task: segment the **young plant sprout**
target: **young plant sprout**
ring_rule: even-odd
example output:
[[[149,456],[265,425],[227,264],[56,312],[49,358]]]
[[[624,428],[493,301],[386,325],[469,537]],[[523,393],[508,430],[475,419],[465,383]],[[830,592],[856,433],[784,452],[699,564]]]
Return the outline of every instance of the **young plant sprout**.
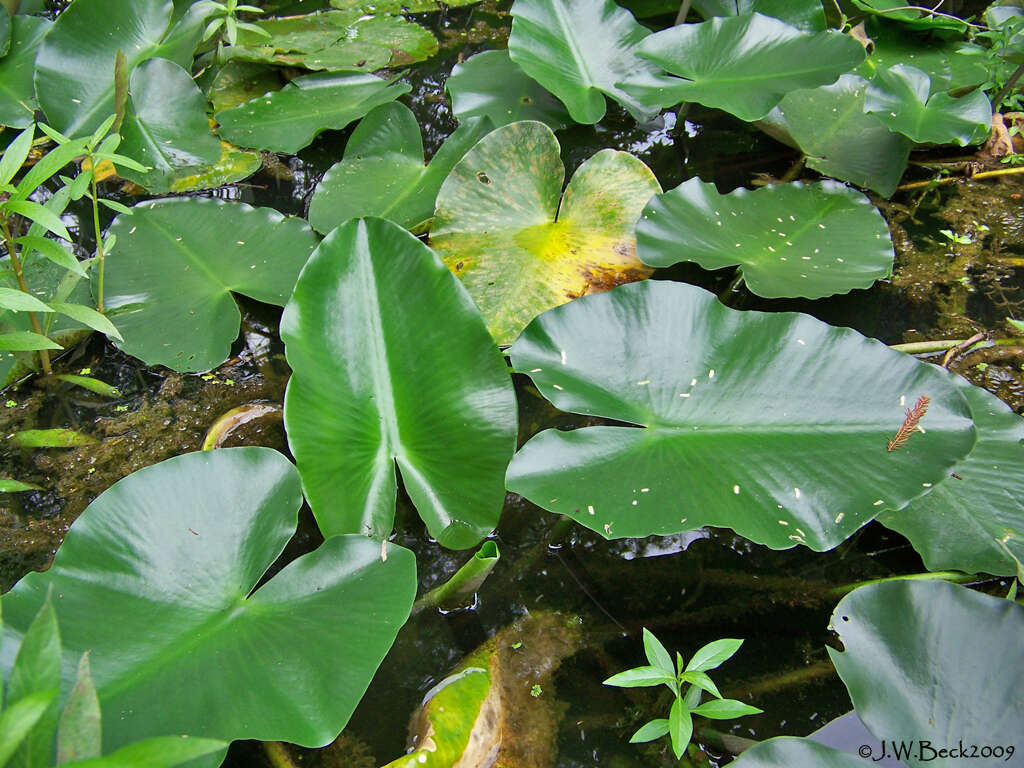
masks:
[[[649,742],[669,734],[676,759],[681,759],[691,738],[693,730],[692,715],[699,715],[713,719],[733,719],[741,716],[761,713],[762,710],[733,699],[724,699],[706,672],[720,666],[737,652],[743,641],[739,639],[723,639],[711,642],[699,649],[685,666],[682,655],[677,652],[675,665],[661,642],[645,627],[643,633],[644,646],[649,665],[626,670],[605,680],[603,684],[620,687],[645,687],[665,685],[676,695],[668,717],[651,720],[633,734],[629,743]],[[715,697],[701,705],[700,700],[705,691]]]

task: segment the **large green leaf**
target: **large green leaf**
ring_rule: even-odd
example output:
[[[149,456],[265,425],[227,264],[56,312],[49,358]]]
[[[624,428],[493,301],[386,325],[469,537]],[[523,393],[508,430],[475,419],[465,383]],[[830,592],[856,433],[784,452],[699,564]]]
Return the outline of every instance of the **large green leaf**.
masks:
[[[934,36],[927,38],[905,32],[896,25],[880,23],[868,23],[867,32],[874,45],[871,54],[856,72],[870,81],[876,72],[901,64],[908,65],[927,73],[935,90],[955,90],[983,84],[988,78],[984,55],[963,55],[960,50],[963,43],[957,40],[944,40]]]
[[[682,261],[694,261],[709,270],[738,265],[751,292],[769,298],[799,296],[813,299],[866,287],[891,272],[894,254],[886,222],[866,196],[830,180],[812,185],[796,183],[764,187],[754,192],[741,188],[726,195],[719,194],[714,184],[694,178],[649,201],[637,226],[637,254],[644,263],[660,268]]]
[[[347,9],[257,21],[256,25],[269,34],[269,38],[250,31],[240,30],[236,45],[225,48],[225,55],[243,61],[257,61],[316,70],[359,69],[368,72],[387,67],[400,67],[429,58],[437,52],[437,41],[428,30],[403,18],[384,9],[352,7]]]
[[[779,19],[803,31],[812,32],[824,31],[827,27],[826,19],[821,0],[694,0],[692,7],[706,19],[715,16],[734,16],[752,12],[756,12]]]
[[[507,50],[484,51],[455,66],[444,85],[452,101],[452,111],[461,121],[473,117],[488,117],[496,127],[521,120],[537,120],[556,130],[566,127],[569,117],[563,105],[512,61]]]
[[[130,79],[130,100],[121,129],[123,141],[118,150],[153,170],[143,173],[119,166],[119,174],[137,183],[153,193],[162,194],[170,191],[171,183],[178,177],[212,165],[221,158],[221,143],[211,132],[206,114],[206,101],[189,74],[178,65],[165,59],[156,58],[145,61],[134,69]]]
[[[525,121],[501,127],[482,139],[457,165],[441,187],[431,231],[431,243],[451,269],[460,276],[487,321],[491,333],[500,344],[510,344],[531,319],[547,309],[577,297],[648,276],[652,272],[636,258],[634,226],[645,203],[661,189],[651,170],[640,160],[625,152],[604,149],[579,166],[562,197],[561,191],[564,174],[559,145],[550,129],[540,122]]]
[[[730,765],[736,768],[863,768],[871,761],[856,755],[846,753],[807,738],[791,737],[777,737],[756,744],[744,752]],[[870,751],[866,757],[872,757]]]
[[[264,94],[282,89],[284,82],[279,68],[264,64],[232,60],[219,69],[211,84],[209,91],[209,98],[215,113],[238,106]]]
[[[857,75],[844,75],[833,85],[795,91],[788,94],[764,122],[770,133],[787,137],[806,154],[808,167],[830,176],[875,190],[885,197],[894,192],[905,169],[912,144],[906,137],[889,131],[875,117],[864,113],[865,95],[868,83]]]
[[[238,335],[241,317],[231,291],[277,305],[285,305],[304,262],[316,246],[316,236],[303,220],[284,216],[274,210],[204,198],[175,198],[140,203],[130,216],[118,216],[108,232],[117,236],[117,247],[107,258],[105,304],[125,339],[121,348],[151,365],[165,365],[180,371],[209,370],[227,359],[231,344]]]
[[[495,527],[504,501],[504,472],[516,444],[516,405],[508,370],[465,289],[425,245],[395,224],[381,219],[354,219],[334,230],[318,248],[302,272],[280,325],[292,374],[285,400],[285,419],[290,447],[300,469],[306,494],[323,533],[362,533],[381,539],[391,532],[395,511],[397,466],[409,495],[434,538],[452,549],[472,546]]]
[[[39,102],[51,126],[71,137],[91,134],[115,109],[115,60],[119,49],[125,53],[128,72],[150,57],[168,58],[183,67],[190,69],[195,40],[191,33],[182,35],[184,21],[175,27],[170,25],[172,0],[76,0],[57,19],[40,46],[36,60],[35,87]]]
[[[0,60],[0,125],[22,129],[32,124],[36,102],[34,83],[35,59],[40,43],[51,25],[48,20],[36,17],[19,15],[13,18],[11,48],[7,55]]]
[[[609,538],[681,532],[706,525],[727,526],[748,538],[776,549],[803,543],[816,550],[830,549],[887,508],[899,509],[944,477],[973,446],[975,435],[967,405],[948,373],[905,356],[851,330],[829,326],[809,316],[795,313],[738,312],[719,303],[713,294],[685,284],[645,281],[579,300],[545,313],[531,324],[509,351],[515,370],[529,375],[544,395],[561,410],[614,419],[643,427],[599,426],[567,431],[547,430],[534,437],[516,454],[507,476],[508,488],[550,511],[566,515]],[[887,451],[887,441],[904,422],[904,406],[924,394],[932,404],[921,424],[928,433],[912,435],[903,449]]]
[[[511,11],[514,19],[508,45],[510,57],[529,76],[562,101],[575,122],[589,124],[598,122],[605,114],[607,95],[622,105],[638,120],[650,118],[660,110],[661,104],[639,99],[628,92],[624,85],[645,86],[649,89],[670,84],[654,64],[636,56],[636,46],[651,33],[636,21],[630,13],[610,0],[516,0]]]
[[[992,105],[985,93],[979,89],[957,99],[944,92],[932,93],[932,83],[927,73],[909,65],[899,64],[890,68],[878,70],[866,93],[864,110],[872,114],[888,128],[906,136],[916,143],[955,144],[963,146],[985,142],[991,129]]]
[[[279,152],[294,153],[305,147],[321,132],[328,129],[340,129],[365,115],[377,106],[393,101],[410,90],[409,85],[358,72],[321,72],[297,78],[282,90],[264,95],[217,114],[221,136],[237,145]]]
[[[173,733],[231,739],[285,740],[310,747],[328,744],[343,727],[410,611],[416,584],[414,557],[409,551],[356,536],[331,537],[313,552],[292,562],[261,587],[255,588],[294,533],[301,497],[298,473],[283,456],[266,448],[245,447],[181,455],[129,475],[99,496],[73,524],[47,573],[30,573],[3,597],[5,631],[2,659],[6,669],[32,616],[51,588],[64,646],[63,674],[70,688],[78,657],[90,648],[91,669],[103,711],[103,745],[108,751],[142,738]]]
[[[1024,722],[1024,667],[1017,662],[1024,629],[1024,606],[944,582],[895,581],[861,587],[844,598],[833,612],[831,627],[838,633],[844,652],[828,649],[830,657],[849,692],[859,718],[878,739],[929,742],[933,747],[956,747],[960,741],[977,745],[1006,745]],[[934,755],[916,750],[903,760],[909,766],[959,766],[970,760],[936,760]]]
[[[0,57],[6,56],[10,50],[12,31],[12,20],[11,15],[6,6],[0,7]]]
[[[903,0],[851,0],[854,6],[860,10],[876,15],[884,19],[898,21],[913,29],[932,31],[945,30],[962,33],[967,32],[970,25],[966,22],[952,16],[948,13],[940,11],[940,15],[932,14],[929,9],[907,3]]]
[[[978,440],[970,454],[954,469],[956,476],[947,478],[930,493],[897,512],[885,512],[878,521],[907,537],[922,556],[929,570],[952,569],[1010,576],[1017,572],[1017,562],[1024,562],[1024,420],[999,399],[984,390],[961,380],[960,388],[967,400],[978,431]]]
[[[420,128],[411,110],[403,104],[391,103],[378,107],[363,119],[352,134],[346,146],[344,159],[329,169],[318,185],[311,199],[308,219],[314,228],[324,234],[348,219],[363,216],[376,216],[389,219],[410,230],[422,225],[432,217],[438,191],[449,172],[470,148],[492,127],[486,119],[477,118],[466,121],[446,140],[429,164],[425,163]]]
[[[865,56],[863,46],[851,37],[832,31],[813,34],[803,32],[775,18],[757,12],[733,17],[716,17],[704,23],[678,25],[652,35],[638,46],[639,55],[656,63],[675,76],[658,101],[667,104],[691,101],[722,109],[748,121],[763,118],[790,91],[829,84],[862,62]]]

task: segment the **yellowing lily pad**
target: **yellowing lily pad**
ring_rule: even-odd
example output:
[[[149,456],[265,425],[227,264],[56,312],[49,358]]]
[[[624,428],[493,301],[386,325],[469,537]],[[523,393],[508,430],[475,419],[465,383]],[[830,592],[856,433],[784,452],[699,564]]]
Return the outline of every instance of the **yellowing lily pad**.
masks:
[[[561,196],[564,174],[559,145],[552,131],[541,122],[521,121],[499,128],[482,139],[453,169],[439,191],[430,242],[451,270],[462,279],[499,344],[510,344],[534,317],[567,301],[648,277],[653,271],[637,259],[634,227],[647,200],[662,190],[652,172],[642,161],[625,152],[603,149],[580,166]]]

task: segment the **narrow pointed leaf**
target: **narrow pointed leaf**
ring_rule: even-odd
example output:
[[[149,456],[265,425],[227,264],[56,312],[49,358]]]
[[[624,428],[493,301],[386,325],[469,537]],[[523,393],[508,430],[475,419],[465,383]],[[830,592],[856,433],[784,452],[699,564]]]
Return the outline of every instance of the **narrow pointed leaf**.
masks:
[[[82,655],[78,668],[78,675],[61,715],[57,737],[57,764],[61,765],[72,761],[100,756],[102,732],[100,704],[91,675],[89,664],[89,650]]]
[[[790,91],[830,84],[862,62],[865,56],[864,47],[850,36],[831,31],[809,34],[772,17],[757,12],[733,17],[716,17],[704,23],[678,25],[652,35],[639,45],[638,54],[676,76],[660,101],[667,105],[685,101],[693,101],[730,112],[743,120],[752,121],[764,117]]]
[[[698,671],[687,671],[680,674],[680,682],[689,683],[719,699],[723,698],[715,684],[706,673]]]
[[[377,106],[393,101],[410,90],[410,86],[359,72],[324,72],[307,75],[294,79],[282,90],[259,97],[217,114],[221,137],[239,146],[279,152],[295,153],[312,142],[317,135],[326,129],[340,129],[364,116]]]
[[[0,185],[6,185],[13,179],[24,163],[32,146],[34,134],[34,128],[29,126],[15,137],[5,149],[0,157]]]
[[[55,310],[32,295],[24,292],[18,289],[0,287],[0,308],[18,311],[51,312]]]
[[[17,238],[14,242],[24,247],[26,254],[34,250],[54,263],[82,277],[87,277],[83,266],[74,255],[58,242],[41,236],[24,236]]]
[[[719,194],[714,184],[694,178],[649,201],[637,226],[637,252],[642,262],[660,268],[682,261],[693,261],[710,270],[738,265],[751,292],[769,298],[798,296],[818,298],[869,286],[892,272],[894,253],[886,221],[865,195],[833,181],[805,185],[798,182],[751,191],[741,188],[725,195]]]
[[[38,696],[44,696],[60,687],[61,676],[61,639],[54,608],[50,599],[60,599],[48,594],[29,625],[9,673],[5,698],[7,707]],[[35,723],[15,754],[11,765],[28,767],[53,765],[54,741],[59,715],[56,699],[52,698],[49,704]]]
[[[9,445],[25,448],[69,448],[95,444],[99,442],[96,438],[70,429],[62,428],[52,428],[50,429],[37,429],[23,430],[15,433],[8,438]]]
[[[690,713],[684,706],[680,699],[675,699],[670,710],[669,725],[669,732],[674,753],[677,759],[681,759],[691,738],[693,725]]]
[[[673,665],[671,657],[663,645],[653,633],[645,628],[643,630],[643,642],[645,650],[645,654],[648,660],[649,664],[660,669],[670,676],[674,676],[676,671]]]
[[[724,720],[733,719],[747,715],[758,714],[764,711],[758,708],[733,699],[716,699],[701,704],[693,710],[693,714],[699,715],[713,719],[720,719]]]
[[[743,643],[742,639],[721,639],[710,643],[699,649],[690,660],[686,667],[686,671],[706,671],[715,669],[734,655]]]
[[[174,198],[135,205],[132,215],[118,217],[108,231],[117,237],[118,246],[107,262],[105,308],[115,314],[118,327],[125,339],[120,348],[152,365],[163,364],[180,371],[209,370],[225,360],[239,331],[241,316],[232,292],[280,306],[286,303],[301,268],[317,243],[315,235],[302,219],[286,217],[270,209],[200,198]],[[169,326],[177,330],[172,336],[167,333]]]
[[[186,454],[146,468],[119,481],[93,501],[70,528],[48,572],[29,574],[4,596],[4,658],[10,658],[41,601],[52,588],[64,649],[65,684],[70,687],[77,659],[89,648],[91,672],[103,710],[103,746],[108,752],[145,737],[185,732],[194,738],[281,740],[311,747],[329,744],[344,726],[410,611],[416,586],[414,557],[407,550],[354,536],[334,536],[256,587],[294,534],[302,495],[297,471],[281,454],[266,448],[247,447]],[[275,696],[246,695],[271,690]]]
[[[114,340],[123,341],[123,337],[113,323],[104,315],[89,307],[83,305],[63,302],[50,302],[53,310],[106,335]]]
[[[285,424],[309,502],[325,535],[354,532],[384,539],[392,530],[396,497],[396,467],[431,536],[450,548],[472,547],[495,527],[505,496],[504,473],[516,441],[515,398],[505,364],[467,292],[428,248],[398,225],[379,219],[356,219],[334,230],[320,245],[304,269],[282,319],[281,332],[292,373],[285,400]]]
[[[70,242],[71,237],[59,216],[40,204],[27,200],[12,200],[5,201],[4,206],[8,211],[20,215],[41,226],[46,230]]]
[[[79,760],[64,764],[60,768],[170,768],[181,765],[193,765],[202,764],[191,762],[210,755],[214,765],[222,761],[229,745],[226,741],[184,736],[164,736],[134,742],[103,757]]]
[[[419,126],[411,110],[401,103],[391,103],[376,108],[361,121],[347,143],[343,160],[330,168],[317,186],[310,203],[309,222],[318,232],[326,233],[350,218],[373,216],[389,219],[410,230],[418,228],[432,217],[439,189],[453,167],[492,127],[486,119],[471,119],[465,122],[444,142],[429,164],[425,164]]]
[[[830,549],[887,508],[900,509],[943,477],[974,447],[975,435],[966,402],[948,373],[912,359],[848,329],[832,327],[803,314],[741,312],[725,308],[714,295],[684,284],[647,281],[628,285],[548,311],[533,323],[509,350],[515,370],[528,374],[544,395],[561,410],[613,419],[642,427],[596,426],[567,431],[547,430],[532,438],[519,452],[508,469],[508,488],[550,511],[566,515],[609,538],[673,533],[708,525],[727,526],[750,539],[777,549],[802,544],[817,550]],[[887,451],[887,443],[905,420],[905,410],[926,393],[932,404],[921,423],[927,434],[913,434],[901,450]]]
[[[40,490],[40,486],[4,477],[0,477],[0,493],[23,492],[33,490]]]
[[[602,684],[617,687],[648,687],[671,683],[675,680],[675,676],[656,666],[645,666],[624,671],[616,674],[605,680]]]
[[[643,743],[652,741],[668,734],[669,732],[669,723],[668,719],[657,719],[649,722],[636,731],[630,739],[630,743]]]
[[[24,351],[47,350],[58,350],[64,348],[44,335],[28,331],[14,331],[12,332],[0,333],[0,351]]]
[[[0,716],[0,764],[6,765],[47,711],[53,704],[57,694],[56,688],[43,692],[35,693],[6,706]]]

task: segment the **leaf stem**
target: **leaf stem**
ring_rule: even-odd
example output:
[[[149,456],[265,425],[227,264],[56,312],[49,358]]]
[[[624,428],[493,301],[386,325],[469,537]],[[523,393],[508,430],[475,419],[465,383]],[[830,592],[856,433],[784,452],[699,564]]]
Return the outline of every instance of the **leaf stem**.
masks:
[[[94,155],[90,154],[90,161],[92,174],[91,183],[93,216],[97,253],[97,311],[101,313],[104,311],[104,273],[105,257],[101,229],[100,231],[98,194],[96,177],[98,172]]]
[[[744,277],[741,269],[737,268],[736,272],[732,279],[723,291],[719,293],[718,298],[720,302],[727,306],[731,306],[731,299],[737,295],[743,283]]]
[[[1012,167],[1014,168],[1000,169],[976,173],[969,177],[957,176],[950,176],[939,179],[906,183],[897,187],[897,191],[901,191],[924,188],[929,186],[946,184],[962,180],[966,178],[971,180],[1024,173],[1024,166]]]
[[[284,744],[277,741],[267,741],[262,743],[263,749],[268,760],[273,768],[298,768],[291,758]]]
[[[24,293],[31,295],[23,275],[22,264],[18,256],[16,247],[13,241],[8,220],[4,216],[0,220],[0,229],[8,255],[20,288]],[[47,377],[52,374],[50,359],[48,350],[38,350],[39,360],[44,373]],[[45,336],[37,315],[34,311],[28,311],[28,316],[33,329],[37,334]]]
[[[1022,63],[1013,73],[1001,89],[992,100],[994,109],[999,110],[1003,100],[1010,93],[1022,76],[1024,76],[1024,63]]]
[[[685,22],[689,12],[692,0],[682,0],[681,4],[674,23],[675,25],[679,25]]]
[[[892,349],[909,354],[919,354],[939,352],[949,350],[963,345],[969,340],[959,339],[941,340],[905,343],[889,345]],[[1024,343],[1024,339],[1016,338],[1001,338],[989,342],[979,341],[974,346],[989,343],[999,346],[1014,346]]]

